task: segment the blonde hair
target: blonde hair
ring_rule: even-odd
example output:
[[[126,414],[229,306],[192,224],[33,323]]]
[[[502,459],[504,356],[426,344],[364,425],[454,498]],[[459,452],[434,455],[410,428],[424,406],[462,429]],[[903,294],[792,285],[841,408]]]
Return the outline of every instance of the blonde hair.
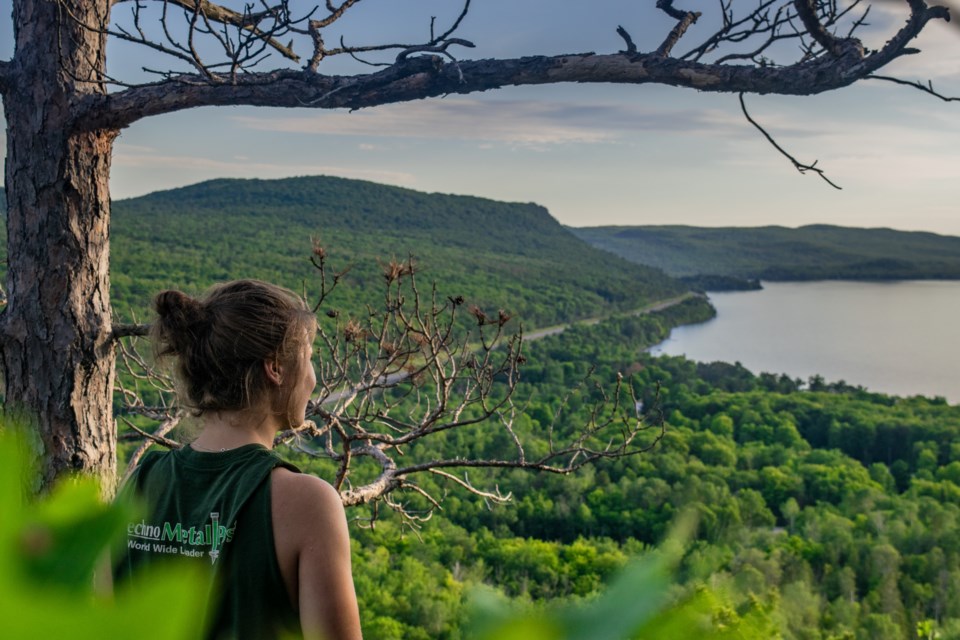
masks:
[[[273,359],[286,366],[299,366],[304,341],[312,342],[316,329],[316,320],[303,299],[290,290],[263,281],[247,279],[214,285],[199,300],[174,289],[162,292],[155,297],[157,319],[150,330],[157,362],[175,358],[175,374],[181,389],[181,401],[197,415],[216,410],[239,410],[249,408],[266,389],[268,384],[263,365],[264,360]]]

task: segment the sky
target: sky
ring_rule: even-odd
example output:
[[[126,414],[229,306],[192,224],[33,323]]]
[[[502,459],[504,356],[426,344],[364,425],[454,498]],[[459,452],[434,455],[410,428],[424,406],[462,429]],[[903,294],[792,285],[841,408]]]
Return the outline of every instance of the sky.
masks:
[[[115,146],[111,186],[115,200],[220,177],[265,178],[323,174],[376,181],[424,191],[475,195],[499,200],[542,203],[561,223],[572,226],[669,224],[716,226],[801,225],[815,223],[921,230],[960,236],[960,102],[946,103],[918,91],[878,81],[866,81],[846,89],[814,97],[747,96],[750,113],[800,161],[817,163],[843,190],[837,191],[812,174],[800,175],[742,116],[736,96],[657,86],[563,85],[515,88],[366,109],[357,112],[226,107],[196,109],[142,120],[123,131]],[[643,51],[655,48],[673,24],[649,2],[634,0],[475,0],[457,35],[478,45],[461,53],[464,59],[594,51],[605,54],[624,48],[615,28],[623,24]],[[453,21],[460,4],[447,0],[363,0],[342,22],[348,42],[421,41],[428,32],[430,15],[441,25]],[[960,95],[960,30],[935,23],[916,44],[924,52],[897,62],[884,73],[912,80],[930,81],[945,94]],[[162,56],[131,45],[113,44],[108,51],[111,74],[141,80],[143,66],[162,67]],[[906,17],[894,2],[885,2],[873,9],[864,40],[878,47]],[[0,58],[11,56],[10,0],[0,0]],[[706,15],[677,45],[677,52],[693,46],[711,26],[708,13],[716,3],[697,3]],[[332,59],[320,69],[330,74],[363,71],[351,60]],[[284,65],[275,56],[261,68]],[[122,20],[126,4],[113,9]]]

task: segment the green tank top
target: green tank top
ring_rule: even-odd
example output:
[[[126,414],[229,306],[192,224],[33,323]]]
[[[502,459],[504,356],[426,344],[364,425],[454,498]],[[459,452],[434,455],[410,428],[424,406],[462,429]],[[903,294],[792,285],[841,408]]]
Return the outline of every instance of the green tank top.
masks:
[[[271,513],[270,474],[278,465],[299,472],[295,467],[261,445],[252,444],[221,453],[200,452],[188,447],[166,452],[152,452],[144,457],[127,486],[147,501],[150,516],[138,522],[129,523],[125,553],[113,572],[118,584],[141,566],[167,558],[188,558],[211,567],[218,589],[211,588],[204,626],[207,638],[264,639],[299,635],[298,617],[289,599],[276,558]]]

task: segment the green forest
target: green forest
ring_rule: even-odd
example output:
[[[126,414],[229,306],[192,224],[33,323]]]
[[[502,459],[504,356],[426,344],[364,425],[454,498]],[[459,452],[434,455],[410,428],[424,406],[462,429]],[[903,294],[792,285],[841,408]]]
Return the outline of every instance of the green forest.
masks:
[[[643,355],[642,348],[658,340],[678,318],[667,316],[619,318],[531,343],[524,376],[535,397],[528,409],[532,435],[554,412],[569,383],[592,366],[609,384],[617,371],[632,371],[631,380],[652,425],[662,418],[665,435],[649,453],[596,465],[569,477],[513,471],[495,475],[500,489],[514,494],[514,503],[491,508],[481,500],[453,492],[418,535],[406,534],[386,515],[374,530],[356,529],[356,582],[367,631],[373,638],[457,638],[466,613],[465,597],[476,584],[488,584],[516,601],[532,606],[559,599],[588,599],[626,560],[660,540],[679,512],[691,508],[699,516],[696,537],[684,557],[675,587],[678,594],[720,584],[730,591],[736,615],[763,607],[783,638],[916,638],[918,629],[930,629],[939,638],[960,638],[960,446],[955,435],[960,425],[960,410],[938,399],[891,397],[817,379],[805,382],[774,374],[755,375],[738,366],[722,363],[697,364],[686,359]],[[479,429],[464,441],[464,433],[445,445],[450,453],[498,446]],[[574,406],[564,421],[573,429],[583,407]],[[691,319],[703,311],[689,308],[670,312]],[[330,470],[301,458],[296,461],[326,474]]]
[[[307,177],[278,180],[217,180],[114,203],[113,227],[112,290],[114,305],[122,317],[145,308],[155,292],[173,286],[199,291],[213,282],[245,275],[270,280],[313,295],[318,275],[309,260],[314,239],[326,249],[332,269],[347,270],[336,304],[349,311],[361,310],[371,289],[379,289],[383,261],[415,257],[424,283],[444,283],[447,295],[459,295],[484,309],[507,309],[527,326],[543,326],[639,307],[648,302],[673,296],[687,288],[656,269],[637,265],[581,242],[538,205],[506,203],[471,197],[424,193],[374,183],[330,177]]]
[[[310,261],[314,238],[328,249],[332,269],[349,269],[325,309],[360,314],[383,287],[382,262],[415,255],[421,283],[436,282],[439,299],[462,295],[472,305],[513,314],[508,330],[575,322],[565,332],[526,343],[516,398],[524,410],[516,425],[530,450],[544,450],[550,437],[571,433],[586,424],[595,405],[621,379],[634,392],[651,449],[628,457],[598,462],[568,476],[515,470],[470,470],[470,482],[512,494],[511,502],[498,506],[432,476],[423,480],[424,488],[444,497],[439,510],[416,530],[382,507],[372,527],[370,507],[351,508],[355,579],[365,636],[371,639],[467,638],[473,595],[489,590],[521,611],[592,600],[627,563],[660,543],[681,513],[694,513],[696,526],[667,594],[677,602],[710,588],[725,597],[711,612],[714,626],[736,628],[736,621],[761,616],[772,638],[838,640],[960,638],[960,410],[939,398],[896,398],[816,377],[802,381],[774,372],[749,372],[738,364],[702,363],[645,353],[678,325],[709,320],[715,311],[699,296],[655,313],[634,315],[627,312],[683,293],[688,287],[663,273],[586,245],[539,206],[433,194],[335,178],[300,178],[278,181],[221,180],[114,203],[112,292],[120,319],[145,318],[151,295],[171,285],[195,292],[218,280],[253,275],[315,294],[319,277]],[[501,432],[481,424],[433,436],[405,450],[410,459],[494,456],[513,445]],[[282,450],[292,462],[327,479],[333,477],[333,463],[292,448]],[[760,278],[756,272],[716,269],[703,272]],[[416,493],[402,493],[394,498],[420,509]]]
[[[569,228],[572,233],[591,244],[639,264],[654,266],[675,277],[712,276],[706,283],[708,289],[743,288],[715,278],[719,276],[737,279],[783,281],[837,279],[877,280],[898,279],[960,279],[960,238],[925,232],[908,232],[883,228],[861,229],[820,224],[793,228],[774,226],[750,228],[724,227],[710,228],[675,225],[624,227],[620,226]]]

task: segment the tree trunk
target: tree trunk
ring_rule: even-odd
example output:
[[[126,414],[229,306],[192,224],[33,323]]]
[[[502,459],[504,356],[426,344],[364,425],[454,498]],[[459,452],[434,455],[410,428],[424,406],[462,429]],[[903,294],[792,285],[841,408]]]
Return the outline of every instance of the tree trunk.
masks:
[[[90,81],[104,61],[104,37],[95,30],[81,26],[103,24],[110,10],[107,1],[72,0],[62,3],[69,11],[49,0],[20,0],[13,3],[16,34],[15,81],[3,100],[8,129],[6,171],[8,250],[7,305],[0,328],[6,401],[35,420],[43,450],[43,483],[67,471],[93,472],[105,478],[105,491],[110,492],[116,468],[116,434],[111,411],[115,356],[112,349],[109,291],[109,169],[115,130],[76,133],[76,104],[83,96],[104,91],[102,84]]]

